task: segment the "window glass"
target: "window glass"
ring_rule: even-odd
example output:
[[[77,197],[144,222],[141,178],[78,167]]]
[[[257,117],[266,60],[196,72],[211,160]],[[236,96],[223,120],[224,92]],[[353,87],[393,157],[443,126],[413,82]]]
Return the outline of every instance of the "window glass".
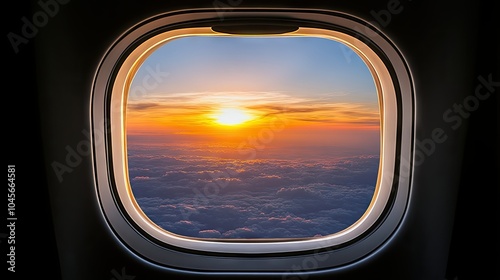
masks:
[[[308,36],[245,37],[241,36],[188,36],[169,41],[156,49],[140,65],[129,87],[126,110],[126,126],[128,174],[133,195],[140,208],[151,221],[168,232],[188,237],[225,239],[288,238],[309,238],[329,235],[345,229],[361,218],[372,200],[378,177],[380,154],[380,116],[378,95],[372,74],[362,59],[348,46],[330,39]]]

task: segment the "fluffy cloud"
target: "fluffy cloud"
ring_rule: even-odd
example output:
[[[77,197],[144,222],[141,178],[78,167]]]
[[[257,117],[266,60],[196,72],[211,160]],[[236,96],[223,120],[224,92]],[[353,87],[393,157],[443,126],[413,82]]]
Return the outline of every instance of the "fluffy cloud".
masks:
[[[179,152],[179,147],[171,148],[163,147],[159,150],[154,148],[129,150],[129,175],[133,192],[141,208],[151,220],[166,230],[178,234],[192,237],[211,238],[270,238],[309,237],[332,234],[349,226],[362,216],[372,197],[377,177],[379,160],[377,156],[365,156],[327,160],[310,160],[306,162],[294,160],[240,160],[195,156],[187,152]]]

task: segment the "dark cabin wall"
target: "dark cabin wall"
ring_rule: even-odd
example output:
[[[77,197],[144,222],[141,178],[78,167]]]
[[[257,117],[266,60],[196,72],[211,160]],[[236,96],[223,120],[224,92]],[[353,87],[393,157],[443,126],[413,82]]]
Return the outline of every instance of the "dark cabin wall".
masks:
[[[445,273],[448,279],[480,279],[495,274],[496,260],[483,253],[489,251],[498,252],[498,205],[499,116],[498,82],[500,82],[498,32],[495,22],[496,13],[487,1],[468,1],[462,4],[427,1],[399,1],[402,10],[387,17],[388,1],[336,1],[328,4],[320,1],[244,1],[241,6],[271,6],[279,5],[314,8],[331,7],[381,24],[381,29],[402,49],[415,75],[419,104],[428,104],[417,111],[417,122],[428,124],[417,128],[417,139],[425,139],[436,126],[446,128],[451,140],[438,148],[434,157],[426,158],[427,162],[418,168],[417,174],[427,172],[433,175],[416,181],[423,188],[415,194],[417,202],[430,203],[429,209],[417,209],[410,213],[410,221],[419,227],[418,232],[405,232],[400,239],[400,251],[387,249],[385,260],[402,263],[400,269],[416,270],[425,275]],[[81,277],[91,275],[90,268],[103,271],[111,278],[109,266],[91,261],[95,257],[102,259],[114,257],[108,252],[102,252],[102,256],[93,256],[87,244],[104,244],[111,241],[88,229],[99,223],[91,213],[84,213],[83,205],[93,205],[91,192],[71,192],[71,186],[92,183],[90,178],[92,167],[90,162],[85,162],[73,171],[61,186],[55,178],[49,163],[66,156],[65,146],[74,146],[82,140],[82,130],[88,127],[88,99],[89,85],[102,52],[129,26],[160,11],[191,7],[196,3],[213,8],[213,1],[178,1],[169,3],[154,1],[109,1],[105,2],[72,0],[60,5],[57,13],[21,44],[16,52],[8,38],[9,33],[21,34],[25,21],[41,10],[38,1],[10,1],[4,9],[4,51],[8,61],[4,80],[12,85],[4,87],[6,113],[4,138],[8,164],[16,165],[16,263],[17,277],[21,279],[34,274],[56,280],[79,271]],[[496,82],[491,95],[455,130],[449,128],[449,123],[443,121],[442,114],[455,103],[459,104],[477,88],[479,76]],[[348,269],[338,275],[346,279],[385,273],[384,279],[392,279],[399,274],[388,275],[380,263],[375,261],[367,265],[366,272],[354,272]],[[426,233],[435,248],[410,243]],[[0,231],[2,259],[8,250],[5,229]],[[458,175],[451,181],[435,170]],[[445,263],[434,272],[429,272],[431,263]],[[83,243],[71,239],[71,234],[82,234]],[[398,260],[400,254],[416,256],[405,261]],[[74,255],[68,248],[80,250],[86,254]],[[453,159],[441,157],[447,153],[454,154]],[[75,91],[67,90],[75,85],[81,86]],[[92,39],[102,44],[93,46]],[[65,78],[56,73],[69,73]],[[444,198],[449,193],[458,197]],[[118,271],[121,261],[115,261]],[[442,208],[443,200],[449,207]],[[443,227],[450,229],[432,231]],[[418,273],[412,278],[420,279]]]

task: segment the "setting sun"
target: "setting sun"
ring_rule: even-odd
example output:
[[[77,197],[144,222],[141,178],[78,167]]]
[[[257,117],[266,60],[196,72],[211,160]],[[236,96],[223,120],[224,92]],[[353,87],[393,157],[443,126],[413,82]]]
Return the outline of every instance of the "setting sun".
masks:
[[[241,124],[251,119],[252,117],[247,113],[243,110],[238,108],[222,108],[216,113],[215,118],[216,122],[222,125],[236,125]]]

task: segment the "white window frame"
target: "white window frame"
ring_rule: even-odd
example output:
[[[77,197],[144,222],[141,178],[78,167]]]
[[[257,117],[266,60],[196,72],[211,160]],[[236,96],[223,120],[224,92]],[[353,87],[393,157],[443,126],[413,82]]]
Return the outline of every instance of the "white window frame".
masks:
[[[111,47],[103,58],[96,73],[91,103],[93,138],[93,162],[95,167],[96,195],[99,200],[103,214],[116,237],[128,248],[147,259],[159,264],[190,269],[214,271],[287,271],[293,263],[308,255],[322,256],[324,260],[317,267],[334,267],[359,259],[373,251],[390,238],[397,229],[402,220],[409,201],[412,169],[414,126],[414,92],[409,69],[402,55],[392,42],[378,30],[360,19],[345,14],[316,10],[246,9],[232,9],[224,12],[224,21],[220,17],[220,11],[202,9],[182,11],[160,15],[140,23],[126,32]],[[381,136],[379,173],[373,198],[364,215],[355,223],[342,231],[318,238],[253,240],[212,240],[180,236],[169,232],[156,225],[142,212],[133,195],[128,176],[125,116],[127,96],[133,78],[141,63],[156,49],[170,40],[184,36],[234,36],[213,31],[210,26],[245,20],[251,22],[258,17],[258,22],[279,20],[285,24],[303,24],[295,31],[282,36],[311,36],[331,39],[348,45],[365,61],[373,76],[379,99],[381,122]],[[266,259],[276,257],[282,260],[271,265]],[[234,258],[230,260],[220,257],[214,262],[214,254]]]

